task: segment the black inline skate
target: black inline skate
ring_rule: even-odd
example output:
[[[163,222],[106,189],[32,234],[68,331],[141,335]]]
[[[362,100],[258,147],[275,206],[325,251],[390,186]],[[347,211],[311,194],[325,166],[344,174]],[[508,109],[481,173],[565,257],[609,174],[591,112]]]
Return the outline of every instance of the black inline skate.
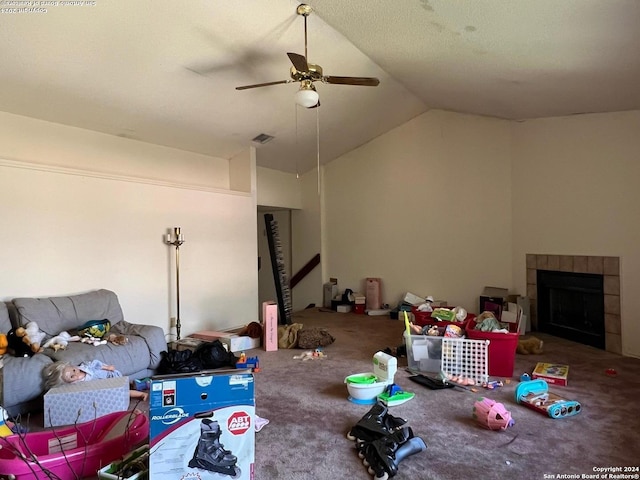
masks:
[[[420,437],[416,437],[410,427],[403,427],[388,435],[369,442],[363,442],[357,446],[358,455],[362,460],[364,465],[368,468],[368,472],[378,480],[384,480],[397,474],[400,462],[412,455],[426,450],[426,445]]]
[[[347,434],[348,439],[354,441],[358,444],[374,440],[390,434],[407,423],[405,419],[388,414],[388,407],[381,402],[377,402],[358,422]]]
[[[202,420],[200,427],[201,431],[200,437],[193,456],[188,465],[191,468],[198,468],[235,477],[239,475],[239,469],[236,465],[237,461],[237,457],[233,455],[231,451],[224,449],[224,445],[220,442],[221,430],[218,422],[206,418]]]

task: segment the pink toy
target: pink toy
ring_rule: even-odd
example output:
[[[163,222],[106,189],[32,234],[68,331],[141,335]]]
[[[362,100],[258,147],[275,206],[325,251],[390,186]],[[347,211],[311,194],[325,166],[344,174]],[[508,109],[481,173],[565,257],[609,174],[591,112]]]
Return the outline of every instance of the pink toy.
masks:
[[[9,478],[17,480],[50,479],[73,480],[90,476],[95,476],[98,469],[120,458],[147,440],[149,433],[149,420],[143,412],[138,410],[131,412],[115,412],[84,423],[63,427],[57,427],[43,431],[24,434],[16,434],[0,438],[0,478]]]
[[[473,416],[482,426],[492,430],[505,430],[514,424],[509,411],[507,411],[503,404],[487,398],[482,398],[474,403]]]

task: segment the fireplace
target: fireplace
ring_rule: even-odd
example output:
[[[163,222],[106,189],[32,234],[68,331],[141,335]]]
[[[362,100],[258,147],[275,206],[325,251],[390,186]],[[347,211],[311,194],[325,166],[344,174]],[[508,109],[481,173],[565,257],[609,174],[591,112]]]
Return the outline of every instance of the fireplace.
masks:
[[[538,308],[538,329],[543,332],[602,349],[605,349],[604,304],[603,275],[582,273],[541,270],[537,270]]]
[[[603,348],[609,352],[622,354],[620,263],[620,257],[569,255],[526,254],[527,295],[530,300],[530,316],[532,330],[543,332],[562,337],[571,334],[570,339],[591,345],[592,337],[599,336],[598,348]],[[578,280],[578,282],[585,281],[587,285],[578,285],[578,289],[583,288],[589,292],[581,292],[574,289],[557,288],[558,280],[556,274],[561,274],[560,282],[569,279],[573,280],[584,275],[588,278],[601,278],[602,290],[602,314],[594,314],[600,307],[600,303],[592,304],[593,299],[584,298],[594,289],[594,285],[590,284],[593,280]],[[538,280],[540,272],[547,282],[545,271],[551,273],[552,288],[539,289]],[[545,295],[552,296],[554,305],[559,302],[563,304],[561,312],[555,312],[553,317]],[[579,327],[595,331],[585,334],[586,338],[579,338],[575,332]],[[591,316],[586,318],[582,315],[579,320],[575,320],[577,310],[585,311],[585,304]],[[545,290],[553,290],[553,296],[550,291],[544,294]],[[595,290],[600,288],[597,283]],[[598,317],[597,321],[592,317]]]

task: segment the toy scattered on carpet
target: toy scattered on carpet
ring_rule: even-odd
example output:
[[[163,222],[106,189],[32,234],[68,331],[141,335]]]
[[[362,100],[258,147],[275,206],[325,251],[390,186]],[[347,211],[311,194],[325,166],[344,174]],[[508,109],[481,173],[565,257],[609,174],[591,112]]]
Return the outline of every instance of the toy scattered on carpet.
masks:
[[[259,360],[258,356],[248,357],[246,355],[243,351],[236,363],[236,368],[241,369],[251,369],[255,372],[260,372]]]
[[[412,455],[425,451],[427,447],[422,438],[415,436],[412,429],[407,424],[407,420],[389,414],[388,409],[383,403],[377,402],[351,429],[346,436],[351,440],[355,440],[358,456],[368,469],[368,473],[378,480],[384,480],[397,474],[400,463]]]
[[[481,387],[491,390],[504,386],[504,383],[501,381],[496,381],[483,382]]]
[[[515,393],[516,402],[555,419],[577,415],[582,409],[580,402],[569,400],[549,391],[547,382],[541,379],[522,381],[516,388]]]
[[[398,385],[394,383],[387,386],[383,392],[377,396],[378,400],[387,406],[397,406],[415,397],[415,393],[405,391]]]
[[[320,348],[316,348],[318,349],[306,351],[301,354],[293,356],[293,359],[305,361],[310,360],[314,360],[326,358],[326,356]]]
[[[475,402],[472,412],[473,418],[482,426],[491,430],[505,430],[515,423],[511,416],[511,413],[505,408],[503,404],[488,398],[482,398]]]
[[[543,353],[543,341],[535,337],[532,336],[527,338],[519,338],[517,346],[516,353],[521,354],[539,354]]]

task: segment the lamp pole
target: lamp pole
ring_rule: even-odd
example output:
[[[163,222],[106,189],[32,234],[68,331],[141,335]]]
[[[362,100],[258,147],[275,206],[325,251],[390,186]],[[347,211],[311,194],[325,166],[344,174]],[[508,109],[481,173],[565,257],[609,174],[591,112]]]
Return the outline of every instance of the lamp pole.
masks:
[[[181,227],[173,227],[173,233],[167,233],[165,241],[168,245],[172,245],[175,247],[176,281],[176,335],[178,342],[180,339],[181,322],[180,315],[180,274],[179,251],[180,247],[184,242],[184,236],[181,232]]]

